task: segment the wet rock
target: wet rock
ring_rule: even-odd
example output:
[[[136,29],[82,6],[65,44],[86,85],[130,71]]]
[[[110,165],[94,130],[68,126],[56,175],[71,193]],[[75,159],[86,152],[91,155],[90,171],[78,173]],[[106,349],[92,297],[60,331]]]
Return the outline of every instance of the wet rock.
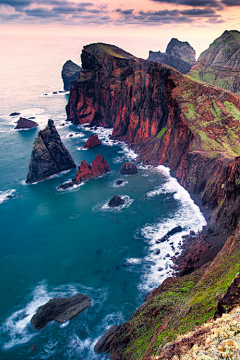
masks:
[[[50,321],[54,320],[60,323],[63,323],[71,319],[77,315],[85,309],[91,305],[91,301],[89,297],[82,294],[78,294],[68,298],[67,297],[59,298],[54,298],[50,300],[44,305],[39,307],[36,314],[31,318],[31,324],[34,328],[38,330],[45,326]]]
[[[117,180],[116,183],[118,186],[122,184],[123,184],[124,181],[122,180]]]
[[[76,166],[70,154],[62,142],[58,133],[55,127],[53,120],[48,120],[48,124],[46,128],[38,133],[34,143],[29,167],[29,171],[26,182],[31,183],[45,179],[54,174],[77,167]]]
[[[75,177],[71,182],[66,183],[59,186],[60,189],[66,189],[79,184],[83,181],[86,180],[97,177],[101,175],[105,174],[110,171],[110,167],[109,165],[102,155],[98,154],[94,160],[93,159],[92,165],[88,165],[85,161],[81,161],[81,165],[79,167]]]
[[[123,205],[125,202],[125,200],[119,196],[117,195],[115,195],[109,202],[109,206],[112,207],[117,207]]]
[[[56,90],[55,92],[54,90],[53,94],[57,94]]]
[[[172,229],[173,230],[168,231],[168,233],[162,237],[163,238],[157,240],[159,244],[160,243],[163,242],[169,239],[169,237],[170,237],[175,234],[182,231],[182,227],[180,226],[178,226]]]
[[[84,148],[91,148],[97,146],[101,144],[101,140],[98,137],[98,135],[94,135],[92,133],[89,137],[89,138],[86,143],[83,147]]]
[[[12,113],[8,116],[13,116],[11,117],[15,116],[19,116],[20,114],[20,112],[14,112]]]
[[[120,326],[115,325],[108,329],[107,332],[99,339],[94,347],[94,351],[98,353],[104,352],[108,352],[110,349],[110,345],[112,340],[115,333],[119,330]]]
[[[21,117],[20,117],[15,128],[16,129],[29,129],[34,128],[38,126],[38,123],[29,119],[28,119]]]
[[[133,175],[137,173],[138,173],[137,166],[135,164],[128,162],[124,162],[122,166],[121,165],[120,173],[124,175]]]
[[[27,118],[30,120],[33,120],[37,117],[32,116],[32,117]]]
[[[190,232],[190,235],[194,236],[195,234],[195,233],[192,229]]]
[[[156,255],[159,255],[160,253],[160,249],[157,249],[155,252]]]

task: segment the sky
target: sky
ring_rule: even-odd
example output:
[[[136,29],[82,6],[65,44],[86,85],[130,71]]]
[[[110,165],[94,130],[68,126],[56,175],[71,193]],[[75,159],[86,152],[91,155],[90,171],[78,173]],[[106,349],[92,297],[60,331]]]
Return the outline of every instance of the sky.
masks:
[[[87,40],[111,42],[140,57],[147,57],[149,49],[155,51],[160,50],[164,52],[168,43],[173,36],[182,41],[188,41],[194,48],[198,55],[207,48],[214,39],[218,37],[226,30],[240,30],[240,0],[134,0],[124,1],[96,0],[85,2],[78,0],[0,0],[0,33],[33,34],[44,36],[56,34],[66,36],[71,34],[85,36]]]

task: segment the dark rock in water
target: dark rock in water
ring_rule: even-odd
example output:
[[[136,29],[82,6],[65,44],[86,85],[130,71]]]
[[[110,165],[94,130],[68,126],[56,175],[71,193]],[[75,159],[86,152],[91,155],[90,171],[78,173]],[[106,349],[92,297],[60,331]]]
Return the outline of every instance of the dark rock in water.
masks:
[[[109,206],[112,207],[117,207],[123,205],[125,202],[125,200],[120,197],[121,196],[115,195],[109,202]]]
[[[34,128],[38,126],[38,122],[37,124],[36,122],[29,119],[24,118],[20,117],[17,123],[17,127],[16,125],[15,129],[29,129]]]
[[[112,340],[115,333],[119,330],[120,326],[115,325],[108,329],[106,333],[104,333],[102,337],[99,339],[94,348],[94,351],[98,353],[104,352],[108,352],[110,349],[110,345]]]
[[[155,252],[156,255],[160,254],[160,249],[157,249]]]
[[[50,176],[57,173],[74,168],[76,166],[70,154],[66,148],[63,144],[57,131],[54,124],[53,120],[48,120],[48,124],[46,128],[38,133],[38,135],[35,140],[33,147],[29,169],[29,171],[26,182],[31,183],[45,179]]]
[[[57,94],[56,90],[55,92],[54,90],[53,94]]]
[[[190,235],[194,236],[195,234],[195,233],[192,229],[190,232]]]
[[[21,114],[18,112],[14,112],[9,115],[10,116],[19,116]]]
[[[102,155],[98,154],[94,160],[93,159],[92,165],[88,165],[84,159],[81,163],[74,179],[71,181],[67,183],[63,184],[58,188],[62,189],[66,189],[78,184],[80,184],[82,181],[97,177],[101,175],[105,174],[110,171],[110,169],[109,165]]]
[[[30,120],[32,120],[36,118],[37,117],[32,116],[32,117],[27,118]]]
[[[73,134],[70,134],[69,137],[73,137]]]
[[[81,67],[70,60],[68,60],[63,66],[61,76],[62,74],[62,77],[64,85],[64,89],[65,91],[70,90],[71,82],[75,80],[79,74],[81,70]]]
[[[13,195],[10,195],[10,194],[5,197],[9,198],[13,198]]]
[[[128,162],[124,162],[122,166],[121,165],[120,173],[124,175],[132,175],[138,173],[137,166],[135,164]]]
[[[89,297],[82,294],[78,294],[68,298],[64,297],[62,298],[54,298],[50,300],[44,305],[39,307],[36,314],[31,318],[31,324],[34,328],[38,330],[45,326],[48,322],[54,320],[60,323],[63,323],[71,319],[77,315],[85,309],[91,305],[91,301]]]
[[[163,242],[167,240],[168,240],[169,237],[177,233],[182,231],[182,227],[180,226],[178,226],[176,227],[171,230],[164,236],[160,239],[157,240],[158,244],[159,242]]]
[[[101,140],[98,137],[98,135],[93,135],[92,133],[89,137],[89,138],[86,143],[83,147],[84,148],[91,148],[101,144]]]
[[[123,184],[124,181],[122,180],[117,180],[116,183],[118,186],[122,184]]]

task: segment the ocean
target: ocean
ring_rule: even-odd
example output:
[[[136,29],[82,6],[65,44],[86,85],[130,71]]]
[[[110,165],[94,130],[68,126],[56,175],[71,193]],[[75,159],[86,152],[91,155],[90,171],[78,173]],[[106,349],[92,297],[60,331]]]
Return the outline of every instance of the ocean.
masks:
[[[206,223],[204,217],[187,192],[171,175],[168,168],[161,166],[155,168],[138,164],[138,175],[124,176],[119,173],[122,162],[135,160],[137,155],[123,143],[110,140],[111,130],[101,128],[92,131],[82,126],[75,126],[66,121],[65,107],[70,94],[60,92],[62,88],[61,71],[63,63],[69,59],[79,63],[79,54],[83,45],[88,43],[84,38],[41,37],[4,35],[1,39],[1,64],[0,71],[1,85],[0,122],[0,167],[1,171],[0,184],[0,262],[1,284],[0,311],[0,356],[1,360],[34,359],[91,359],[105,359],[104,355],[94,353],[94,346],[98,338],[111,326],[129,320],[134,311],[143,303],[145,295],[172,274],[172,256],[179,251],[183,236],[191,230],[199,232]],[[99,152],[110,164],[111,172],[101,177],[87,181],[71,190],[59,191],[58,186],[75,176],[76,169],[56,175],[47,180],[31,185],[25,183],[28,171],[33,142],[39,130],[45,127],[49,118],[53,119],[62,140],[79,166],[82,159],[90,163]],[[89,295],[92,303],[90,307],[73,319],[61,325],[53,321],[39,331],[33,330],[30,321],[37,308],[53,297],[70,296],[78,293]],[[38,129],[24,130],[13,130],[20,116],[9,116],[14,112],[18,112],[24,117],[33,117],[39,125]],[[102,141],[101,146],[88,150],[81,149],[91,133],[97,134]],[[183,231],[170,237],[168,241],[157,245],[156,241],[177,225],[182,226]],[[119,208],[115,209],[108,207],[108,202],[115,195],[121,195],[127,201]],[[124,181],[120,186],[115,182],[120,179]]]

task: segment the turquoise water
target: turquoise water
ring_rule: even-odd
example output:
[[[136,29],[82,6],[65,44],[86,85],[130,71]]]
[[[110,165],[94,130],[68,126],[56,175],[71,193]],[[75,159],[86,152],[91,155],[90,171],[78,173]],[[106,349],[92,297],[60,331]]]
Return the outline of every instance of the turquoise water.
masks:
[[[103,334],[109,326],[128,320],[136,309],[142,303],[147,292],[161,283],[172,272],[170,258],[178,249],[181,242],[181,236],[191,230],[199,231],[206,221],[187,193],[169,174],[165,167],[154,168],[138,165],[139,173],[133,176],[123,176],[118,172],[124,160],[134,160],[136,155],[123,144],[109,140],[111,130],[101,129],[90,131],[81,126],[74,126],[66,122],[65,108],[68,98],[67,94],[51,94],[62,87],[60,75],[62,64],[70,58],[76,61],[74,50],[81,51],[76,43],[69,41],[62,45],[60,39],[17,39],[13,37],[6,38],[1,69],[3,97],[0,107],[0,139],[1,143],[0,160],[1,167],[0,188],[0,224],[1,228],[0,249],[1,294],[0,303],[0,321],[1,359],[101,359],[106,357],[95,354],[93,348],[99,336]],[[39,129],[45,126],[49,117],[53,119],[63,141],[78,165],[84,160],[90,163],[99,152],[109,163],[112,172],[97,179],[93,179],[70,191],[57,191],[60,184],[74,177],[76,170],[63,173],[48,180],[31,185],[25,184],[33,142]],[[69,296],[76,293],[83,293],[91,296],[92,306],[63,326],[52,322],[40,331],[31,329],[30,320],[37,308],[52,297]],[[9,117],[12,111],[20,111],[22,116],[34,116],[40,125],[38,129],[23,131],[13,130],[18,117]],[[98,133],[103,142],[101,146],[85,151],[81,149],[91,132]],[[156,240],[177,225],[181,225],[185,231],[172,237],[165,244],[155,244]],[[120,209],[111,209],[106,205],[113,195],[125,196],[126,202]],[[115,186],[118,179],[124,180],[123,186]],[[157,256],[155,252],[159,247],[161,252]]]

